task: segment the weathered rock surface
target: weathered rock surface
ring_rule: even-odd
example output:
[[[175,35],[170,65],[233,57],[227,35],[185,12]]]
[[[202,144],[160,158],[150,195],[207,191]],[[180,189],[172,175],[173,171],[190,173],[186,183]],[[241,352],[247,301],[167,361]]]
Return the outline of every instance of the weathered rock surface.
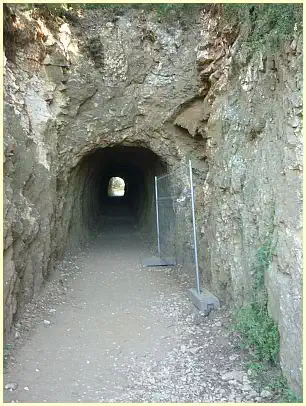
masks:
[[[276,70],[271,68],[273,58],[267,55],[266,69],[262,69],[264,56],[259,52],[255,53],[247,65],[239,51],[225,59],[223,73],[218,80],[210,89],[206,99],[213,99],[206,130],[209,135],[206,151],[210,169],[204,183],[198,186],[200,198],[198,213],[204,228],[202,258],[203,274],[213,291],[226,301],[230,300],[240,304],[248,300],[248,295],[257,252],[269,238],[275,248],[272,262],[266,276],[266,284],[269,295],[269,309],[272,316],[278,323],[281,337],[281,364],[286,375],[295,388],[299,388],[301,384],[302,324],[302,268],[301,245],[302,221],[302,134],[301,108],[302,72],[301,58],[302,40],[300,36],[297,40],[300,51],[280,54]],[[234,60],[238,64],[239,74],[233,74],[233,68],[229,60]],[[202,63],[200,52],[198,64]],[[234,43],[232,50],[238,47]]]
[[[62,20],[51,32],[41,20],[35,22],[36,41],[26,41],[27,22],[17,10],[21,23],[18,36],[24,40],[21,46],[16,45],[16,56],[5,64],[4,143],[4,211],[5,223],[4,246],[4,275],[5,333],[8,338],[13,323],[25,304],[38,292],[43,282],[52,271],[54,263],[70,244],[86,239],[88,232],[80,204],[85,192],[89,168],[79,166],[81,159],[100,148],[117,145],[145,147],[157,154],[170,168],[192,157],[196,170],[197,219],[201,230],[200,248],[200,264],[205,284],[224,302],[241,304],[247,301],[256,253],[268,236],[275,246],[273,260],[266,278],[271,316],[278,322],[281,338],[281,364],[284,372],[295,389],[301,393],[302,315],[302,134],[302,40],[298,36],[276,60],[271,56],[255,52],[248,61],[240,50],[240,38],[226,25],[220,31],[219,20],[208,12],[203,12],[196,23],[184,30],[178,21],[169,26],[156,22],[151,16],[132,9],[112,21],[96,10],[90,10],[72,27]]]

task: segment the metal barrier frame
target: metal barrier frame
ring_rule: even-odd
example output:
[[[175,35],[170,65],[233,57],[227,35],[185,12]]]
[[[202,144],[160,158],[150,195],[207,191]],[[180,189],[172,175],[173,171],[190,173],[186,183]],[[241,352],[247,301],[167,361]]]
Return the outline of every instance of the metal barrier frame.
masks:
[[[172,173],[161,176],[155,176],[154,181],[155,208],[156,212],[156,221],[157,241],[157,245],[158,257],[152,258],[144,261],[144,266],[162,266],[160,265],[168,266],[176,264],[176,260],[172,258],[162,258],[161,255],[160,230],[159,203],[160,201],[177,198],[175,196],[171,196],[159,197],[158,181],[171,175]],[[196,284],[196,288],[197,294],[201,294],[200,279],[198,259],[198,249],[196,229],[195,204],[195,195],[193,182],[192,165],[191,160],[189,160],[188,165],[189,176],[190,186],[191,208],[192,214],[193,234],[194,256],[195,264]]]

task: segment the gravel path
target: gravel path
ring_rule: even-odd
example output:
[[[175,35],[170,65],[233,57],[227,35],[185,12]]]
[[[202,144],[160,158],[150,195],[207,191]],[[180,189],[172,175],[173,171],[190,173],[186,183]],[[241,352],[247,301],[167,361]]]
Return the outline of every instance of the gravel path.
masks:
[[[27,307],[24,318],[16,325],[14,341],[8,345],[5,354],[6,368],[4,378],[4,402],[268,402],[272,400],[269,391],[256,392],[250,382],[244,358],[229,330],[231,322],[229,313],[225,308],[206,317],[196,312],[186,295],[190,283],[177,268],[142,268],[141,261],[144,257],[151,256],[148,245],[137,231],[126,225],[115,232],[109,231],[102,235],[84,251],[67,259],[59,266],[54,279],[47,284],[42,295]]]

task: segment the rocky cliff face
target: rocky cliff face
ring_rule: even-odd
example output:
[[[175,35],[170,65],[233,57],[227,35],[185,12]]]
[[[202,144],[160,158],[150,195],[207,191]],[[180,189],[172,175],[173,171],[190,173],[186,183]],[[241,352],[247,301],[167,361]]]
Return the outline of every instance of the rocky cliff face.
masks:
[[[251,280],[258,260],[256,253],[269,243],[273,249],[273,256],[265,277],[269,297],[268,304],[271,315],[278,322],[281,339],[280,362],[296,389],[301,381],[300,357],[302,344],[302,199],[302,38],[291,39],[278,57],[256,51],[248,62],[239,47],[240,36],[231,48],[220,70],[212,74],[221,76],[211,87],[203,103],[203,110],[209,114],[205,130],[207,159],[209,163],[209,171],[204,183],[199,186],[200,199],[198,215],[204,229],[202,254],[203,274],[215,293],[227,301],[239,303],[248,300]],[[198,53],[198,64],[202,63],[202,55]],[[207,99],[208,105],[204,107]]]
[[[197,216],[201,231],[200,248],[202,275],[206,286],[227,304],[241,304],[247,302],[257,251],[269,240],[275,249],[265,282],[269,293],[269,310],[279,326],[281,338],[281,365],[292,385],[299,391],[301,387],[302,318],[301,309],[302,151],[301,119],[302,109],[302,46],[300,37],[293,38],[279,56],[264,55],[259,51],[247,56],[240,45],[245,33],[237,33],[209,11],[201,11],[187,29],[177,21],[170,24],[158,23],[152,14],[131,10],[121,15],[112,15],[91,9],[71,24],[59,19],[51,29],[42,19],[33,19],[16,10],[14,19],[15,55],[5,62],[5,182],[4,295],[6,336],[22,308],[37,292],[67,248],[77,245],[89,236],[88,222],[83,213],[83,200],[89,208],[91,203],[86,184],[91,175],[90,166],[83,162],[102,148],[120,145],[145,148],[157,156],[161,165],[170,169],[189,158],[193,160],[197,190]],[[148,169],[147,178],[153,177],[154,171]]]

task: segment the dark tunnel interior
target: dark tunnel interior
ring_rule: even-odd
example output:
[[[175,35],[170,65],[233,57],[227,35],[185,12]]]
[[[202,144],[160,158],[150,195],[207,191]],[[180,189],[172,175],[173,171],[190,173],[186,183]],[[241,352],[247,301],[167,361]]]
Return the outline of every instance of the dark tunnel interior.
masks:
[[[126,224],[141,227],[153,228],[154,220],[154,176],[164,174],[166,170],[166,164],[154,153],[145,147],[115,146],[98,149],[84,157],[74,171],[70,184],[73,189],[69,225],[69,231],[70,239],[80,236],[84,237],[85,229],[91,236],[96,232]],[[109,182],[112,177],[119,177],[123,179],[125,184],[124,196],[118,197],[109,196]]]

